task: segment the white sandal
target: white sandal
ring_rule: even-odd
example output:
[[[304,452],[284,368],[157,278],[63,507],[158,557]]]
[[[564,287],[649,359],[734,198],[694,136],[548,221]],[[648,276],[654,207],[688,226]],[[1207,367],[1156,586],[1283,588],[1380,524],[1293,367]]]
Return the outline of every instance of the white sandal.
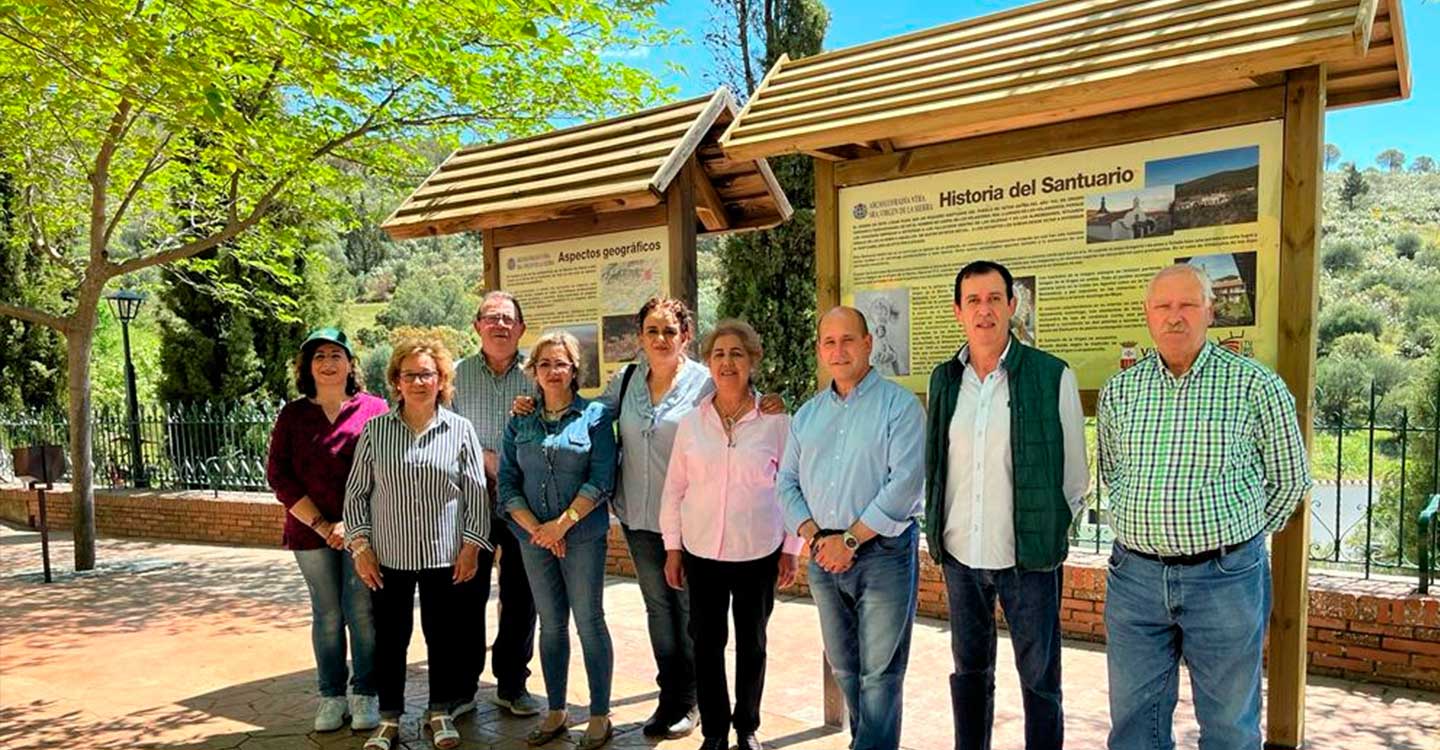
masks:
[[[461,742],[461,735],[454,725],[453,718],[446,712],[436,712],[429,716],[424,726],[425,731],[431,735],[432,743],[437,750],[450,750],[458,746]]]
[[[363,746],[363,750],[390,750],[398,743],[400,732],[400,727],[398,722],[386,720],[382,720],[372,736],[366,740]],[[393,728],[393,734],[389,733]]]

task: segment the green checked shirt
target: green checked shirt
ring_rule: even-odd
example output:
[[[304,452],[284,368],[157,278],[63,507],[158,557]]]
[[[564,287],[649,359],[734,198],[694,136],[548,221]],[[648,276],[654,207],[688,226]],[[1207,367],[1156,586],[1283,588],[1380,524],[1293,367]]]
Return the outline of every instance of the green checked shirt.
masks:
[[[1176,555],[1200,553],[1277,531],[1284,525],[1310,487],[1311,479],[1292,396],[1278,376],[1260,364],[1208,342],[1186,374],[1175,378],[1155,352],[1110,379],[1101,392],[1097,409],[1100,441],[1099,471],[1111,490],[1111,526],[1120,545],[1149,554]]]
[[[518,355],[503,375],[497,376],[486,363],[483,353],[477,352],[472,356],[464,359],[456,367],[454,386],[455,390],[451,408],[471,422],[484,449],[499,452],[514,399],[521,395],[534,396],[535,386],[523,369],[523,358]]]

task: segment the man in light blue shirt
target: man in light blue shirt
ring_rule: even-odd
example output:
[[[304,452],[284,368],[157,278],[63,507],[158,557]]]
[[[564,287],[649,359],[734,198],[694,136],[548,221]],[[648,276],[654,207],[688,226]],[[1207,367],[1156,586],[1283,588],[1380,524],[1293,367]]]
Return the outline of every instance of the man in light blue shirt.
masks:
[[[817,351],[833,381],[831,386],[807,401],[795,415],[778,480],[787,528],[807,540],[810,552],[808,582],[820,616],[826,658],[845,697],[855,750],[896,750],[900,739],[903,681],[916,609],[919,562],[916,518],[922,513],[924,465],[924,417],[918,398],[870,368],[872,341],[863,313],[848,307],[835,307],[821,318]]]

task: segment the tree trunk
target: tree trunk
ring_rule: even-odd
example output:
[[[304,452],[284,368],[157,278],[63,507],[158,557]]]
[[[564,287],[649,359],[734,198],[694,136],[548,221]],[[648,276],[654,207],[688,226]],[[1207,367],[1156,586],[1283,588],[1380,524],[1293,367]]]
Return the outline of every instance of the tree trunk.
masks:
[[[67,337],[68,413],[72,481],[74,558],[76,572],[94,569],[96,561],[95,546],[96,532],[94,504],[92,440],[92,391],[90,381],[90,371],[93,340],[97,324],[97,312],[104,281],[94,285],[87,282],[79,291],[77,308],[71,317]]]

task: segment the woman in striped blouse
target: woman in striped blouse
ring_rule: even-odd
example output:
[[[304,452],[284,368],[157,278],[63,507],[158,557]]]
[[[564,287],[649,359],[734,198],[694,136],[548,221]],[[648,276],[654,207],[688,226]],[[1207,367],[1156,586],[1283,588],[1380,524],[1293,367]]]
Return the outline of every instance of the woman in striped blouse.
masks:
[[[573,613],[584,656],[590,696],[589,725],[577,743],[578,750],[591,750],[607,743],[613,735],[609,701],[613,671],[613,652],[602,604],[609,520],[605,504],[613,492],[616,454],[613,423],[605,405],[579,397],[579,346],[575,337],[562,331],[541,335],[524,367],[541,388],[540,408],[531,414],[512,418],[503,437],[498,496],[521,543],[522,556],[540,619],[540,653],[549,711],[526,740],[532,745],[543,745],[567,732],[566,696],[570,653],[568,618]]]
[[[413,596],[418,586],[429,668],[429,710],[424,728],[437,748],[448,749],[461,743],[450,712],[474,697],[464,694],[465,676],[483,652],[469,639],[467,629],[485,605],[486,592],[474,590],[480,549],[489,549],[489,517],[481,446],[470,422],[443,407],[453,397],[453,358],[442,342],[421,339],[397,345],[388,365],[387,379],[400,407],[364,426],[347,486],[344,513],[347,543],[355,559],[355,570],[372,592],[376,633],[375,673],[382,723],[364,745],[367,750],[390,750],[399,746],[399,721],[404,705],[406,654],[413,626]]]

